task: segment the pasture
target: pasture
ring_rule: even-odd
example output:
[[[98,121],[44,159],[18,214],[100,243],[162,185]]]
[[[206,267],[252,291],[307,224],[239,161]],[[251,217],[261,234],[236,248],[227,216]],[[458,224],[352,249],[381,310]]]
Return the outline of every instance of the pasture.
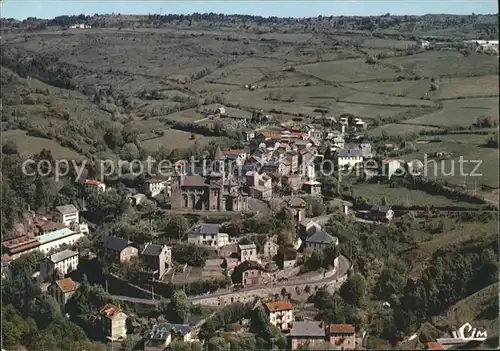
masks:
[[[465,56],[455,50],[446,51],[444,50],[434,50],[414,55],[401,57],[394,57],[381,60],[382,62],[404,67],[404,72],[411,72],[426,78],[430,78],[435,76],[470,77],[492,75],[498,74],[499,65],[497,56],[491,55],[477,54],[475,53]]]
[[[350,84],[346,86],[359,91],[402,97],[417,99],[419,99],[426,96],[426,92],[430,98],[433,92],[429,92],[431,83],[429,79],[422,79],[420,80],[403,80],[395,82],[366,82]]]
[[[441,99],[450,99],[462,97],[469,97],[499,95],[499,79],[498,75],[489,75],[491,76],[473,77],[443,78],[440,83],[439,88],[435,93],[434,98]]]
[[[163,136],[156,138],[147,140],[142,142],[142,146],[149,152],[153,152],[157,150],[161,147],[169,150],[178,149],[188,149],[194,147],[197,143],[200,147],[207,144],[213,140],[217,140],[220,138],[214,137],[208,137],[201,135],[183,131],[172,129],[165,129]],[[194,136],[194,139],[191,138]]]
[[[463,99],[443,101],[443,108],[423,116],[401,122],[401,123],[445,128],[468,127],[477,121],[478,117],[488,116],[493,120],[498,122],[499,117],[498,113],[499,103],[498,98],[472,98],[468,99]]]
[[[368,132],[368,136],[373,137],[381,137],[382,135],[393,136],[399,136],[404,137],[405,135],[418,134],[422,131],[437,130],[439,128],[431,127],[414,125],[396,124],[385,124],[369,130]]]
[[[353,59],[351,60],[347,60],[327,62],[323,62],[298,66],[295,69],[300,72],[331,82],[352,83],[373,80],[387,80],[394,79],[401,75],[401,73],[392,68],[379,64],[370,65],[365,62],[365,59]]]
[[[487,137],[484,135],[448,135],[440,136],[436,138],[440,142],[434,142],[426,144],[417,144],[418,152],[401,156],[399,157],[405,160],[419,159],[423,161],[427,159],[427,165],[424,169],[424,175],[432,179],[439,179],[447,181],[458,186],[465,187],[470,190],[475,189],[480,192],[482,185],[494,188],[498,188],[499,184],[498,161],[498,149],[484,147]],[[450,157],[446,159],[435,159],[433,155],[437,152],[449,153]],[[462,157],[462,166],[460,166],[460,161]]]
[[[84,156],[69,148],[61,146],[55,141],[43,138],[31,136],[28,136],[26,131],[20,130],[7,130],[9,131],[1,132],[2,142],[13,141],[18,147],[19,152],[23,156],[30,156],[40,152],[43,149],[50,150],[54,159],[77,160],[84,160]]]
[[[371,204],[381,204],[381,199],[385,198],[388,205],[397,205],[410,206],[414,205],[423,206],[428,206],[432,205],[437,206],[448,206],[452,205],[459,206],[472,206],[471,204],[464,202],[457,202],[444,196],[435,196],[419,190],[414,190],[403,187],[392,188],[387,184],[363,183],[358,183],[353,189],[353,195],[356,197],[363,197]]]

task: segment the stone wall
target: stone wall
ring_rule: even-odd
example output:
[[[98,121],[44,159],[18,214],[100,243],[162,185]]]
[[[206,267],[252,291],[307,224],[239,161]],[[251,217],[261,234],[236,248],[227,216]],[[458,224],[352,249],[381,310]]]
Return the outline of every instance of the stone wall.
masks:
[[[306,285],[310,287],[310,295],[320,288],[325,287],[331,292],[337,291],[346,280],[348,275],[346,275],[339,279],[326,282],[316,282],[292,284],[285,286],[277,286],[273,288],[269,287],[243,292],[235,292],[231,294],[220,296],[216,296],[212,297],[208,296],[202,299],[192,300],[193,304],[216,306],[221,306],[237,302],[246,302],[253,301],[256,297],[261,298],[271,296],[277,294],[281,294],[282,289],[285,288],[288,293],[296,294],[297,287],[301,292],[301,294],[305,294]]]

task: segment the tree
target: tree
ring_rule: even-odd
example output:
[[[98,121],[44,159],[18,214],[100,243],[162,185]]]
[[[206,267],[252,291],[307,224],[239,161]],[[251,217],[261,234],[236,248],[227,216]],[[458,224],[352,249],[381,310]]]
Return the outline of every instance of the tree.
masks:
[[[173,314],[173,318],[179,323],[186,323],[190,309],[190,304],[187,297],[186,293],[182,290],[178,290],[173,293],[171,299],[170,306],[170,310]]]
[[[207,346],[207,350],[210,351],[230,351],[230,343],[225,340],[224,338],[220,337],[213,337],[208,341]]]
[[[361,274],[358,273],[353,275],[344,283],[340,289],[340,296],[348,303],[352,305],[360,307],[364,306],[365,301],[367,294],[367,283],[365,279]]]
[[[140,206],[146,215],[149,221],[150,229],[151,232],[153,229],[153,217],[154,215],[157,211],[157,207],[156,203],[150,200],[145,200]]]
[[[168,237],[177,239],[181,239],[187,231],[189,227],[189,223],[185,217],[181,215],[177,214],[170,214],[162,221],[161,226],[162,230],[167,233]]]
[[[307,261],[306,264],[309,270],[316,270],[322,267],[323,267],[323,263],[325,259],[325,257],[324,252],[320,249],[315,249],[311,254],[311,255]]]

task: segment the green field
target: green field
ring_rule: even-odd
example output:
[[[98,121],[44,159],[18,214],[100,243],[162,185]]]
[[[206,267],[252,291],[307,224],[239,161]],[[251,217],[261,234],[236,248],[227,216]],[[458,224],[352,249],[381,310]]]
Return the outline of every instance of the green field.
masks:
[[[377,127],[368,131],[368,135],[371,137],[380,137],[384,133],[389,136],[404,136],[410,134],[417,134],[422,131],[437,130],[439,128],[432,127],[412,125],[398,124],[386,124]]]
[[[383,197],[385,197],[389,205],[399,205],[410,206],[414,205],[423,206],[428,206],[432,205],[437,206],[448,206],[452,205],[459,206],[473,206],[469,203],[465,202],[457,202],[452,199],[447,198],[443,196],[435,196],[419,190],[413,190],[402,187],[392,188],[387,184],[360,183],[353,187],[353,195],[356,197],[363,197],[371,204],[380,204]]]
[[[18,149],[23,156],[30,156],[40,152],[43,148],[51,151],[52,155],[55,159],[78,160],[83,160],[84,156],[80,155],[75,151],[63,146],[52,140],[26,135],[26,131],[20,130],[10,130],[1,133],[2,142],[10,141],[14,141],[18,147]]]
[[[498,161],[499,153],[498,149],[481,147],[485,142],[487,137],[483,135],[446,135],[439,136],[440,142],[424,144],[417,144],[419,151],[399,157],[407,161],[415,159],[423,160],[426,154],[428,162],[427,172],[427,176],[432,179],[440,179],[448,181],[459,186],[466,186],[471,191],[475,186],[478,192],[483,184],[489,187],[498,188],[499,184]],[[444,152],[451,153],[451,157],[445,160],[433,162],[432,155],[436,152]],[[481,176],[466,176],[466,174],[471,174],[476,166],[476,160],[481,161],[479,168],[473,173],[479,173]],[[463,158],[463,175],[461,174],[459,162],[461,155]],[[455,174],[447,175],[445,175],[452,172]]]
[[[434,97],[440,99],[445,99],[463,97],[485,96],[494,95],[499,95],[499,79],[498,75],[490,75],[492,76],[475,77],[443,78],[441,81],[439,87]]]
[[[431,83],[429,79],[423,79],[421,80],[404,80],[396,82],[367,82],[357,83],[346,85],[349,87],[357,90],[376,93],[416,99],[419,99],[427,93],[429,97],[432,97],[432,92],[428,91]]]
[[[389,39],[375,38],[370,38],[363,41],[362,46],[364,47],[378,49],[406,49],[412,45],[416,45],[417,43],[416,41],[404,40]]]
[[[336,61],[330,62],[326,62],[297,66],[295,70],[332,82],[356,82],[370,80],[375,80],[394,79],[402,74],[398,72],[395,69],[378,64],[372,65],[366,63],[364,59],[353,59],[351,60]]]
[[[487,116],[498,122],[499,117],[498,112],[499,105],[498,98],[471,98],[469,99],[464,99],[445,101],[443,103],[443,108],[432,113],[412,119],[400,122],[403,123],[410,124],[448,128],[453,127],[468,127],[477,121],[477,117]]]
[[[441,50],[437,51],[428,51],[420,54],[402,57],[396,57],[384,59],[381,61],[403,67],[405,72],[409,72],[429,78],[436,76],[482,76],[498,74],[498,58],[493,55],[478,54],[474,53],[468,56],[464,56],[456,51],[448,51]]]
[[[343,99],[343,101],[363,104],[373,104],[391,106],[418,106],[431,107],[435,105],[433,101],[428,100],[424,100],[414,99],[402,97],[398,97],[386,95],[363,92],[360,92],[353,95],[347,97]]]
[[[147,140],[142,142],[142,146],[149,152],[153,152],[157,150],[162,146],[168,150],[177,149],[187,149],[192,147],[197,142],[201,146],[208,144],[211,140],[217,140],[220,138],[214,137],[208,137],[201,135],[183,131],[171,129],[166,129],[168,130],[164,130],[164,135],[160,137],[153,139]],[[195,137],[194,139],[190,139],[193,134]]]

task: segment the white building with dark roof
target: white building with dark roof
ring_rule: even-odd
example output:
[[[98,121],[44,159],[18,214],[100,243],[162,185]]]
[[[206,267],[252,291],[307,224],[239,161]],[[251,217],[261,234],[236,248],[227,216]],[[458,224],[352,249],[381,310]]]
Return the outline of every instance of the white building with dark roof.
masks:
[[[172,264],[171,248],[166,245],[161,245],[148,243],[144,249],[141,254],[143,258],[147,268],[147,270],[160,280],[169,270]]]
[[[218,224],[203,223],[195,226],[188,234],[188,243],[203,246],[207,246],[217,248],[230,244],[231,242],[229,234],[220,232],[220,225]]]
[[[43,259],[40,264],[40,273],[43,280],[50,280],[56,273],[60,273],[64,276],[73,271],[77,269],[79,261],[79,253],[75,251],[69,250],[65,250],[57,253]]]
[[[325,232],[320,230],[321,231],[316,231],[313,235],[306,239],[305,244],[305,249],[307,250],[322,249],[331,244],[338,245],[339,241],[337,237],[332,236],[329,234]]]
[[[192,342],[192,329],[189,325],[185,324],[174,324],[166,322],[166,323],[155,324],[153,327],[146,330],[143,336],[144,342],[144,351],[156,351],[163,350],[173,341],[177,340],[187,342]]]
[[[72,222],[73,223],[79,223],[79,212],[77,208],[73,205],[71,204],[69,205],[57,206],[53,214],[54,220],[56,222],[65,224],[66,226],[70,226]]]

